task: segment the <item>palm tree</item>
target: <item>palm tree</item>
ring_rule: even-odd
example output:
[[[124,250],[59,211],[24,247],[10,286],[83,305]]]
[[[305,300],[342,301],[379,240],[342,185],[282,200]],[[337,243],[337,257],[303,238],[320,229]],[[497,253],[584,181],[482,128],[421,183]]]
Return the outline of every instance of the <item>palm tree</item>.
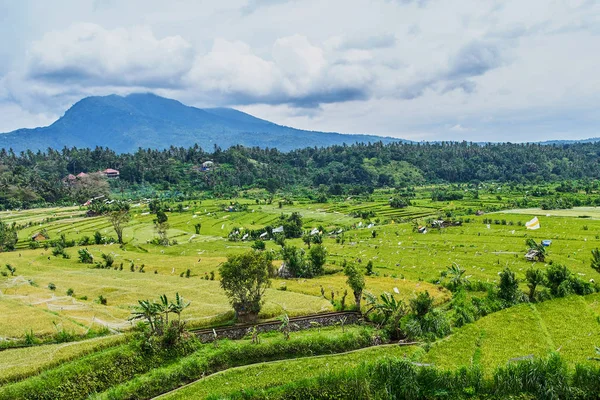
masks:
[[[527,238],[526,244],[529,248],[529,252],[535,252],[534,258],[538,260],[536,261],[543,262],[545,261],[546,252],[546,248],[543,244],[539,244],[533,239],[529,238],[528,240]]]
[[[542,270],[530,268],[526,271],[526,275],[527,285],[529,289],[529,301],[534,301],[537,286],[542,285],[546,282],[546,278],[545,274]]]
[[[138,300],[139,305],[134,307],[134,310],[132,311],[132,315],[128,320],[133,320],[146,319],[151,329],[152,333],[156,333],[155,319],[159,313],[159,308],[157,304],[148,300]]]
[[[175,313],[178,317],[178,323],[180,323],[181,315],[181,314],[185,308],[186,309],[190,304],[190,302],[186,302],[183,297],[178,294],[180,293],[176,293],[175,297],[175,301],[170,303],[169,307],[171,312]]]
[[[158,303],[159,311],[160,314],[164,314],[165,318],[165,325],[169,326],[168,325],[169,321],[169,312],[171,312],[171,306],[166,295],[164,294],[160,296],[160,303]]]
[[[459,287],[469,283],[469,276],[464,276],[466,270],[460,267],[457,263],[453,263],[448,269],[447,273],[450,277],[450,284],[453,289],[455,289]]]

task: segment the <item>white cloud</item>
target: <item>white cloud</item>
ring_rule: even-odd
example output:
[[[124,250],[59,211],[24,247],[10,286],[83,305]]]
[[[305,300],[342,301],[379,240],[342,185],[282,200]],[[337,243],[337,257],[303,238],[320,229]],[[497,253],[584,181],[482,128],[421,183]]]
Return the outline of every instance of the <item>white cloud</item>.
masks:
[[[413,0],[229,0],[224,2],[183,0],[172,5],[155,0],[132,0],[127,2],[88,0],[61,0],[53,7],[23,0],[23,5],[11,4],[7,9],[15,29],[0,26],[6,45],[0,53],[1,61],[0,101],[12,121],[3,125],[14,127],[26,120],[36,121],[34,115],[58,116],[73,102],[86,95],[151,91],[176,98],[189,104],[239,106],[269,120],[308,129],[391,135],[416,139],[533,140],[551,135],[598,136],[599,117],[593,112],[600,107],[600,78],[596,72],[600,59],[600,3],[589,1],[501,1],[458,0],[454,2]],[[12,31],[24,33],[11,38]]]
[[[64,30],[58,30],[46,33],[41,39],[32,44],[27,61],[26,70],[27,76],[37,80],[64,85],[69,83],[96,86],[106,85],[121,86],[140,86],[160,88],[179,86],[182,74],[188,71],[193,60],[193,50],[190,44],[178,35],[157,39],[148,27],[137,27],[108,30],[98,25],[89,23],[77,23]]]

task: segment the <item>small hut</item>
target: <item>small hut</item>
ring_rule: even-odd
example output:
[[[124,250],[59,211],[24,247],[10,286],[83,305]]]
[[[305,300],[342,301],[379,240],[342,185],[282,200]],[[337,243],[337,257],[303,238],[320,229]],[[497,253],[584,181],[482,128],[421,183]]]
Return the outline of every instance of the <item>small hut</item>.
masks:
[[[39,232],[36,232],[31,238],[32,241],[44,241],[48,239],[43,233]]]

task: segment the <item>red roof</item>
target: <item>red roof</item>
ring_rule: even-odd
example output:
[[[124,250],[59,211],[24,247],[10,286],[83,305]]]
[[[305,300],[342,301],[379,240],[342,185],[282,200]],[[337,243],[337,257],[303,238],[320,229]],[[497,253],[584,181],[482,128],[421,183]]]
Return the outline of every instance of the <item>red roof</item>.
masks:
[[[76,176],[79,177],[83,177],[87,176],[87,174],[83,172],[80,173]]]
[[[119,174],[119,171],[114,169],[108,168],[103,171],[103,172],[108,174],[109,173],[115,174]]]

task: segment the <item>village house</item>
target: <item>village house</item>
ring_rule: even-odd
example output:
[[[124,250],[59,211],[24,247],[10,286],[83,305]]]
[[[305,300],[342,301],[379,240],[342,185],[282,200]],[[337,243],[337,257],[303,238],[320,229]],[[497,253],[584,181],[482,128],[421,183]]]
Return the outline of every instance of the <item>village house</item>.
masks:
[[[108,168],[103,171],[101,171],[102,175],[103,173],[105,177],[110,178],[119,178],[120,174],[121,173],[117,170],[109,168]]]

